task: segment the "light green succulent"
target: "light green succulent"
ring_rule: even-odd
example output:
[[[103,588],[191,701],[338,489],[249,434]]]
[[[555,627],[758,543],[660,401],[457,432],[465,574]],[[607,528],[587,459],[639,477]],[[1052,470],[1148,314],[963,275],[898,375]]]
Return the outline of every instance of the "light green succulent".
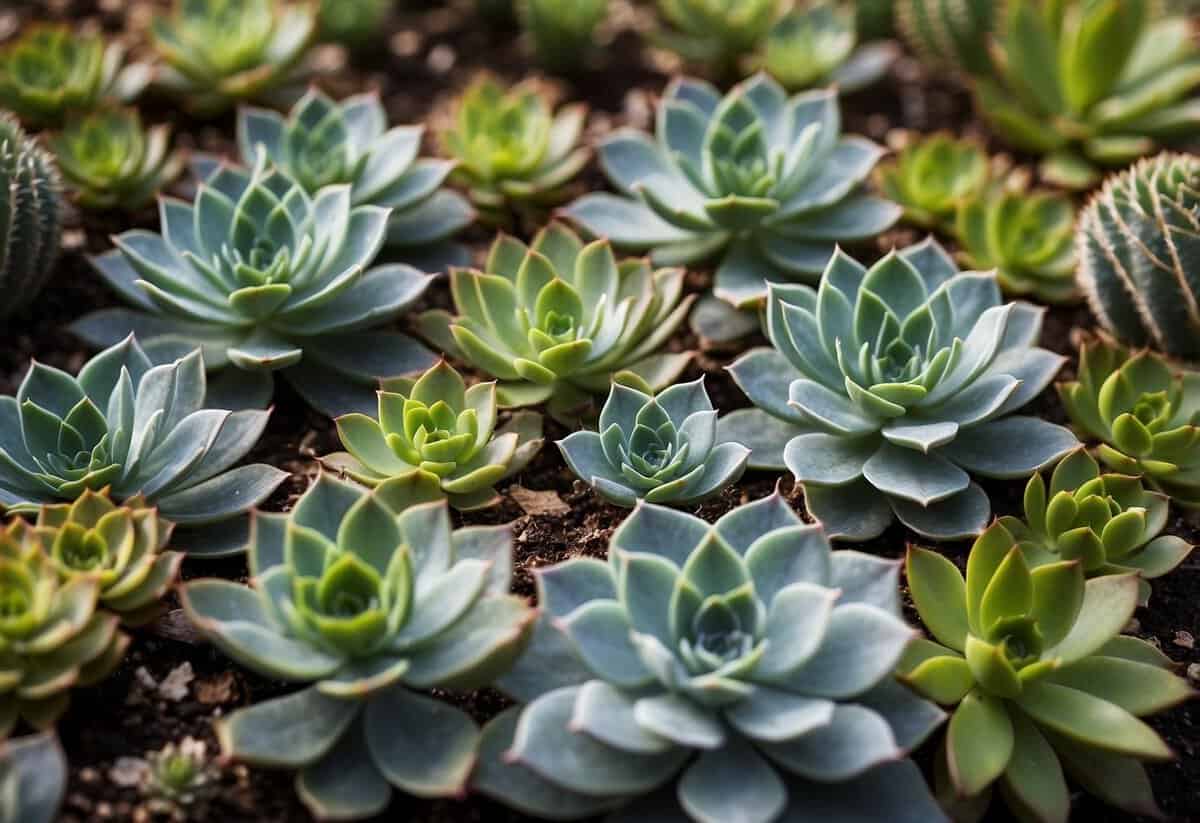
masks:
[[[183,106],[198,116],[216,116],[238,102],[264,99],[295,79],[296,70],[317,28],[317,9],[310,2],[286,3],[282,0],[175,0],[172,12],[154,17],[151,32],[154,47],[165,65],[159,66],[155,84],[179,99]]]
[[[372,43],[382,41],[386,32],[385,22],[393,3],[389,0],[319,0],[318,29],[322,40],[336,42],[354,48],[360,48]]]
[[[161,190],[177,177],[183,166],[182,156],[171,150],[170,127],[163,124],[144,130],[140,114],[134,109],[113,109],[90,114],[82,118],[68,120],[66,128],[48,139],[47,146],[55,155],[64,177],[81,205],[89,209],[101,210],[116,209],[137,210],[152,202]]]
[[[666,26],[654,34],[659,44],[676,52],[688,61],[709,66],[715,75],[737,75],[740,61],[758,50],[786,6],[781,0],[658,0],[659,14]]]
[[[978,270],[995,270],[997,279],[1005,293],[1016,297],[1029,296],[1046,303],[1067,303],[1079,300],[1080,292],[1075,281],[1077,258],[1075,242],[1075,208],[1070,198],[1050,190],[1022,191],[996,188],[964,203],[959,209],[956,222],[956,233],[962,248],[962,257],[966,264]]]
[[[0,507],[36,514],[39,504],[78,500],[90,490],[109,488],[112,500],[140,503],[142,498],[157,507],[159,516],[185,527],[190,537],[175,544],[215,554],[245,539],[237,533],[247,511],[269,496],[288,474],[261,463],[231,468],[252,449],[266,425],[269,411],[233,412],[204,407],[206,373],[198,350],[172,363],[155,366],[132,336],[88,360],[77,377],[35,361],[14,396],[0,396]]]
[[[442,186],[454,167],[453,161],[418,157],[425,131],[423,126],[387,127],[387,115],[377,93],[355,95],[337,103],[318,89],[312,87],[285,116],[271,110],[245,106],[239,108],[237,129],[240,165],[253,166],[261,149],[271,164],[294,179],[312,198],[329,185],[349,185],[352,207],[368,205],[391,209],[387,226],[386,242],[402,260],[426,271],[437,271],[449,264],[462,265],[470,261],[466,248],[450,239],[474,220],[474,212],[463,196]],[[208,180],[221,169],[221,160],[211,155],[193,156],[192,169],[198,179]]]
[[[586,244],[563,224],[553,223],[539,233],[530,247],[504,234],[493,244],[484,271],[461,269],[451,271],[451,288],[458,316],[435,310],[421,317],[426,334],[444,351],[458,353],[479,369],[499,379],[498,399],[501,406],[510,407],[547,403],[550,415],[567,422],[594,414],[594,395],[607,393],[615,372],[632,371],[655,391],[673,383],[691,358],[691,353],[658,353],[686,316],[695,297],[682,297],[683,269],[653,270],[646,259],[617,261],[607,240]]]
[[[1095,452],[1102,462],[1119,473],[1140,476],[1149,484],[1187,507],[1200,507],[1200,372],[1178,370],[1157,354],[1144,350],[1134,353],[1117,344],[1103,339],[1082,344],[1076,381],[1057,384],[1059,394],[1073,425],[1084,439],[1100,441]]]
[[[1200,134],[1197,89],[1200,85],[1200,47],[1195,40],[1192,21],[1182,16],[1164,16],[1155,0],[1071,0],[1046,4],[1033,0],[1013,0],[1005,4],[994,41],[995,71],[975,79],[979,108],[997,132],[1016,147],[1045,157],[1041,173],[1046,180],[1068,187],[1088,188],[1099,179],[1098,167],[1123,166],[1165,144]]]
[[[7,740],[21,720],[37,730],[49,730],[68,707],[71,688],[91,685],[107,677],[119,664],[131,639],[119,630],[119,617],[97,609],[100,581],[86,576],[63,578],[58,567],[31,526],[21,517],[13,517],[0,532],[0,667],[0,740]]]
[[[9,113],[0,111],[0,294],[0,319],[8,318],[28,306],[40,292],[53,273],[60,249],[63,218],[66,210],[60,174],[51,157],[32,140]]]
[[[992,162],[983,146],[971,139],[959,139],[947,133],[940,132],[926,137],[911,136],[893,159],[884,161],[876,169],[875,178],[881,192],[902,207],[904,221],[926,229],[953,230],[958,208],[979,197],[986,191],[992,176]]]
[[[1200,156],[1161,154],[1107,179],[1102,190],[1094,196],[1080,216],[1077,234],[1079,253],[1078,283],[1100,325],[1123,342],[1137,346],[1151,346],[1172,356],[1200,361],[1200,288],[1196,284],[1194,256],[1200,252]]]
[[[61,124],[69,114],[82,114],[109,105],[131,102],[145,88],[151,77],[152,67],[141,63],[125,64],[125,48],[118,42],[107,43],[100,34],[75,30],[67,25],[36,23],[26,27],[19,36],[0,48],[0,107],[11,109],[27,124],[42,127]]]
[[[1005,527],[995,524],[977,540],[969,554],[965,579],[954,563],[932,551],[911,547],[907,562],[909,589],[922,620],[937,641],[915,640],[901,664],[904,680],[925,696],[954,709],[935,772],[939,795],[960,808],[957,820],[980,820],[992,794],[998,792],[1021,819],[1046,823],[1068,823],[1071,796],[1063,773],[1096,797],[1131,814],[1161,817],[1141,762],[1171,759],[1174,755],[1155,731],[1137,718],[1165,709],[1193,695],[1186,682],[1171,672],[1172,664],[1153,645],[1119,634],[1135,612],[1138,594],[1137,574],[1109,575],[1086,580],[1080,561],[1062,561],[1032,568]]]
[[[896,516],[917,533],[942,540],[978,535],[990,519],[990,499],[972,477],[1023,478],[1055,462],[1079,444],[1069,430],[1036,417],[1012,414],[1041,394],[1066,359],[1037,346],[1044,310],[1025,303],[1004,303],[993,273],[961,272],[938,244],[931,239],[885,257],[868,269],[840,252],[833,258],[818,288],[800,285],[772,285],[765,326],[773,348],[752,349],[728,369],[757,408],[737,411],[722,418],[720,439],[752,447],[751,468],[789,469],[804,486],[807,509],[835,536],[861,541],[880,535]]]
[[[896,28],[907,44],[930,68],[972,74],[986,72],[990,67],[989,38],[996,25],[1001,5],[992,0],[894,0],[894,12]]]
[[[608,15],[608,0],[575,0],[566,4],[560,0],[521,0],[518,7],[523,27],[531,40],[534,52],[539,62],[554,71],[573,72],[584,69],[586,58],[593,49],[596,30]]]
[[[750,450],[737,443],[716,444],[717,416],[701,379],[671,386],[656,395],[622,383],[618,377],[599,416],[599,432],[577,431],[557,443],[570,469],[604,498],[620,506],[632,507],[640,500],[659,504],[690,505],[712,497],[742,477]]]
[[[54,823],[67,788],[68,767],[65,755],[56,737],[51,733],[43,733],[3,742],[0,746],[0,820],[16,823]]]
[[[143,795],[150,798],[150,809],[179,817],[182,808],[196,805],[214,794],[220,788],[217,784],[221,771],[219,764],[209,754],[205,742],[188,736],[178,743],[170,742],[160,750],[147,753],[146,760],[147,765],[140,788]]]
[[[1169,499],[1165,495],[1145,490],[1140,477],[1101,472],[1097,461],[1082,448],[1065,457],[1055,468],[1048,488],[1041,474],[1032,476],[1024,494],[1024,520],[1003,516],[999,521],[1019,543],[1031,568],[1064,560],[1078,560],[1087,578],[1109,574],[1139,573],[1139,604],[1146,605],[1151,589],[1147,582],[1176,568],[1194,548],[1180,537],[1160,534],[1168,520]]]
[[[255,765],[298,770],[296,793],[317,818],[350,820],[375,816],[388,805],[394,787],[420,797],[455,797],[462,792],[476,758],[479,731],[469,715],[448,703],[413,690],[480,688],[504,673],[524,647],[535,614],[522,598],[508,594],[511,575],[511,530],[506,526],[452,530],[446,502],[413,504],[406,481],[387,481],[372,492],[322,474],[289,515],[257,514],[248,552],[254,588],[218,579],[192,581],[182,591],[183,606],[200,632],[236,661],[268,677],[306,684],[303,690],[240,710],[218,721],[217,732],[225,756]]]
[[[262,149],[252,170],[226,166],[200,184],[193,204],[165,198],[160,201],[161,235],[138,229],[113,238],[117,248],[91,260],[103,279],[134,308],[100,309],[75,322],[71,330],[94,346],[110,345],[134,331],[157,361],[199,348],[203,351],[205,368],[216,372],[210,403],[238,409],[267,406],[273,392],[273,373],[279,371],[308,402],[328,416],[374,408],[377,378],[406,374],[432,365],[435,356],[410,336],[379,328],[400,315],[420,296],[432,278],[407,264],[371,265],[385,239],[390,211],[375,205],[354,205],[350,185],[325,186],[312,196],[290,175],[270,165]]]
[[[850,551],[833,551],[818,527],[804,524],[778,493],[730,512],[712,525],[686,513],[643,503],[613,534],[607,561],[580,557],[537,572],[541,619],[527,652],[499,686],[527,705],[511,708],[486,726],[473,788],[542,819],[576,820],[615,810],[608,821],[742,821],[820,820],[826,823],[885,820],[895,823],[938,823],[946,820],[908,754],[942,722],[944,714],[894,681],[892,672],[914,633],[899,616],[898,563]]]
[[[599,159],[619,194],[590,193],[571,204],[564,212],[594,235],[609,238],[618,248],[646,252],[657,265],[684,265],[718,260],[714,283],[715,296],[738,308],[755,308],[765,300],[769,283],[816,281],[838,244],[873,237],[891,226],[901,214],[898,206],[866,193],[862,185],[884,150],[864,138],[843,136],[835,90],[814,91],[791,97],[770,77],[762,73],[739,85],[723,98],[714,87],[694,79],[673,80],[658,108],[656,138],[628,129],[619,130],[602,142]]]
[[[378,418],[354,412],[336,420],[340,440],[347,451],[334,453],[322,459],[323,464],[373,488],[392,477],[409,477],[424,499],[434,500],[446,497],[457,510],[483,509],[500,501],[494,484],[523,470],[542,448],[542,416],[532,412],[518,412],[497,430],[497,393],[495,381],[467,387],[458,372],[442,360],[415,380],[405,378],[386,381],[379,395]]]
[[[588,111],[583,104],[568,104],[554,112],[542,91],[529,82],[506,90],[491,78],[481,77],[460,96],[453,125],[440,134],[445,155],[458,162],[451,179],[463,186],[485,222],[502,226],[513,223],[513,213],[554,205],[566,198],[566,187],[590,160],[591,150],[579,144]]]
[[[898,56],[896,44],[885,42],[860,45],[852,7],[838,5],[832,0],[826,0],[808,8],[793,10],[780,19],[771,29],[764,43],[761,61],[763,69],[790,90],[800,90],[818,86],[835,85],[841,94],[852,93],[874,84],[885,74]]]

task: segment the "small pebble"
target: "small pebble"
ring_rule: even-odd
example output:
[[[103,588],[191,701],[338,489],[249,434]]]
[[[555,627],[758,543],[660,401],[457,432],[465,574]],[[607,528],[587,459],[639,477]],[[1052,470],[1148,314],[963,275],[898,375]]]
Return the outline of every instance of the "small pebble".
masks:
[[[1192,634],[1183,630],[1176,630],[1173,643],[1177,646],[1187,649],[1193,649],[1195,646],[1195,640]]]

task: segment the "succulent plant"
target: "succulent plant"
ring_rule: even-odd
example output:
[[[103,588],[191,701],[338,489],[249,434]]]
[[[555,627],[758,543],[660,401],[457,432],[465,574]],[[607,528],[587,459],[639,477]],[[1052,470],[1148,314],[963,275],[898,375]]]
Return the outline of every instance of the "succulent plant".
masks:
[[[714,74],[728,76],[736,74],[741,60],[759,49],[786,5],[780,0],[658,0],[659,15],[666,26],[655,33],[658,43],[678,53],[687,61],[710,66]]]
[[[1191,20],[1182,16],[1163,16],[1154,0],[1073,0],[1046,5],[1036,0],[1014,0],[1005,4],[995,41],[995,71],[975,80],[979,108],[1003,138],[1022,150],[1045,156],[1042,171],[1043,178],[1067,187],[1088,188],[1098,179],[1097,166],[1121,166],[1153,151],[1161,143],[1196,135],[1200,128],[1195,90],[1200,84],[1200,46],[1194,40]]]
[[[119,630],[119,617],[96,609],[100,581],[82,575],[63,579],[57,565],[29,525],[21,517],[13,517],[0,532],[0,601],[4,606],[0,619],[0,741],[8,738],[21,720],[39,730],[51,729],[68,706],[70,689],[93,684],[105,678],[121,661],[130,638]]]
[[[1080,293],[1075,281],[1077,258],[1075,242],[1075,208],[1070,198],[1050,190],[1024,191],[996,189],[962,204],[956,218],[956,233],[962,247],[962,257],[969,266],[981,270],[995,270],[997,279],[1005,293],[1014,296],[1031,296],[1040,301],[1051,303],[1073,302],[1079,299]]]
[[[924,137],[905,135],[905,142],[892,159],[880,164],[876,170],[875,178],[879,188],[888,198],[902,207],[904,221],[926,229],[948,230],[953,228],[958,210],[962,205],[979,197],[987,190],[992,174],[991,161],[983,146],[971,139],[958,139],[944,131]]]
[[[852,93],[875,83],[885,74],[899,54],[894,43],[859,44],[853,8],[835,5],[831,0],[827,0],[809,8],[793,10],[780,19],[770,30],[763,47],[762,67],[788,89],[799,90],[826,85],[835,85],[841,93]]]
[[[402,378],[386,382],[379,394],[378,419],[356,412],[336,420],[340,441],[348,451],[335,453],[322,459],[322,464],[373,488],[391,477],[409,476],[427,499],[448,498],[454,508],[468,510],[492,506],[500,500],[494,484],[523,470],[543,446],[541,415],[531,412],[519,412],[497,430],[497,394],[495,381],[467,387],[457,371],[441,360],[417,379]]]
[[[1086,439],[1100,441],[1095,453],[1105,465],[1122,474],[1141,475],[1148,484],[1186,506],[1200,507],[1200,372],[1175,370],[1166,360],[1148,351],[1134,352],[1104,339],[1082,343],[1076,380],[1058,384],[1059,395],[1075,429]]]
[[[391,0],[320,0],[318,15],[318,28],[321,39],[339,43],[355,48],[383,40],[386,30],[384,25],[392,5]]]
[[[990,68],[989,38],[996,25],[999,5],[992,0],[894,0],[894,12],[896,28],[910,48],[931,68],[974,74],[985,72]]]
[[[134,109],[111,109],[68,120],[65,130],[48,138],[47,145],[56,157],[65,179],[75,193],[80,204],[86,208],[100,210],[119,208],[134,210],[144,207],[179,174],[183,164],[181,156],[171,151],[170,127],[162,124],[145,131],[139,113]]]
[[[187,109],[200,116],[216,116],[237,102],[264,99],[294,80],[295,71],[317,28],[317,10],[311,2],[286,3],[281,0],[175,0],[172,12],[154,17],[151,32],[154,46],[165,65],[161,66],[155,83],[178,98]]]
[[[555,113],[543,93],[534,85],[526,82],[507,91],[489,77],[480,77],[459,97],[454,125],[440,134],[444,152],[457,163],[450,179],[465,187],[482,220],[493,225],[510,225],[513,211],[557,204],[565,198],[565,186],[581,171],[591,157],[590,149],[579,145],[588,110],[581,104],[566,104]]]
[[[3,742],[0,746],[0,820],[23,823],[54,823],[67,786],[68,770],[66,758],[58,741],[52,733],[43,733]]]
[[[322,474],[289,515],[257,514],[248,551],[254,588],[219,579],[190,582],[182,591],[183,605],[197,629],[236,661],[268,677],[313,685],[292,694],[239,710],[218,721],[217,730],[225,756],[257,765],[298,770],[297,793],[317,819],[354,819],[373,816],[386,808],[394,787],[421,797],[449,797],[461,792],[475,759],[479,734],[474,721],[460,709],[412,690],[479,688],[506,670],[524,646],[535,614],[522,599],[508,594],[511,574],[511,533],[508,526],[465,528],[452,532],[446,502],[411,504],[405,480],[387,481],[372,492]]]
[[[177,812],[180,808],[193,805],[209,796],[218,788],[216,784],[220,776],[220,768],[208,752],[205,742],[188,736],[178,743],[170,742],[160,750],[147,753],[145,770],[141,787],[142,793],[150,798],[152,811]]]
[[[36,23],[25,28],[19,37],[0,47],[0,107],[11,109],[28,124],[41,127],[59,124],[70,114],[83,113],[116,103],[126,103],[137,97],[150,80],[151,68],[144,63],[125,64],[125,48],[118,42],[106,43],[101,34],[75,30],[67,25]]]
[[[577,431],[557,443],[572,471],[604,498],[620,506],[633,507],[639,499],[658,504],[687,505],[712,497],[742,477],[750,450],[736,443],[716,444],[717,416],[701,378],[692,382],[672,385],[656,396],[617,380],[613,384],[599,419],[599,432]]]
[[[1086,577],[1134,572],[1139,574],[1139,604],[1145,605],[1151,591],[1147,581],[1161,576],[1176,568],[1194,548],[1180,537],[1159,534],[1167,523],[1169,500],[1165,495],[1146,490],[1138,476],[1102,473],[1096,460],[1083,447],[1066,456],[1055,468],[1048,488],[1041,474],[1032,475],[1024,495],[1024,520],[1005,516],[998,520],[1018,542],[1031,568],[1065,560],[1078,561]]]
[[[892,670],[914,633],[900,618],[897,563],[850,551],[833,551],[818,527],[804,524],[778,493],[734,510],[712,525],[685,513],[642,503],[612,536],[608,562],[582,557],[536,572],[542,617],[528,651],[499,686],[528,705],[511,709],[486,726],[474,787],[527,813],[558,820],[585,818],[619,806],[615,821],[666,821],[882,820],[929,823],[945,820],[908,755],[945,717],[892,679]]]
[[[567,72],[583,69],[585,59],[593,48],[593,41],[596,29],[608,15],[608,0],[577,0],[567,4],[559,0],[521,0],[519,8],[522,24],[530,39],[536,56],[540,63],[553,70]]]
[[[871,237],[891,226],[901,213],[895,205],[863,192],[861,185],[884,150],[861,137],[842,137],[836,91],[808,92],[789,99],[779,84],[763,73],[737,86],[723,100],[715,88],[698,80],[682,79],[672,82],[659,106],[656,140],[634,130],[618,130],[601,145],[600,158],[608,177],[622,194],[591,193],[570,204],[565,213],[595,235],[607,237],[619,248],[649,252],[657,265],[684,265],[719,257],[714,286],[716,296],[738,307],[756,306],[766,297],[768,283],[817,279],[838,243]]]
[[[8,317],[25,308],[40,292],[52,274],[60,249],[60,237],[65,208],[61,191],[61,178],[53,160],[30,139],[11,115],[0,111],[0,287],[5,297],[0,303],[0,319]]]
[[[593,396],[608,391],[614,372],[633,371],[654,391],[671,384],[686,365],[692,353],[657,353],[687,315],[694,297],[682,297],[683,269],[653,270],[647,260],[616,261],[609,242],[602,240],[585,245],[568,227],[554,222],[537,234],[531,247],[503,234],[493,244],[484,271],[459,269],[451,271],[451,288],[458,316],[435,310],[421,317],[425,334],[443,350],[460,354],[481,370],[499,379],[498,399],[501,406],[510,407],[548,403],[549,413],[566,422],[592,414]]]
[[[409,336],[375,328],[400,315],[423,292],[431,277],[403,263],[368,268],[384,241],[390,210],[377,206],[353,205],[350,185],[327,186],[311,197],[293,177],[269,165],[262,150],[252,171],[227,166],[201,184],[193,205],[167,198],[159,201],[163,235],[135,229],[113,238],[118,247],[91,261],[115,292],[135,307],[97,310],[76,322],[71,329],[94,346],[109,345],[134,331],[157,360],[199,347],[208,370],[219,370],[210,404],[221,402],[233,408],[264,407],[273,393],[272,373],[278,370],[314,408],[330,415],[375,407],[374,388],[378,377],[401,375],[429,366],[435,357]]]
[[[1169,354],[1191,360],[1200,360],[1200,292],[1195,283],[1194,265],[1187,263],[1200,247],[1200,156],[1161,154],[1109,179],[1080,215],[1077,234],[1079,261],[1078,282],[1101,326],[1128,344],[1154,347]]]
[[[110,489],[111,498],[136,508],[145,500],[158,508],[158,515],[186,528],[214,524],[205,540],[218,534],[237,542],[234,520],[270,495],[288,474],[261,463],[230,468],[256,444],[270,413],[263,411],[232,412],[204,407],[205,372],[198,350],[169,364],[155,366],[132,336],[88,360],[77,377],[35,361],[14,396],[0,396],[0,507],[33,514],[40,504],[79,500],[89,490]],[[221,541],[196,550],[220,552]],[[90,554],[100,547],[90,540],[86,549]]]
[[[895,33],[894,16],[894,0],[856,0],[853,4],[857,32],[861,40],[872,40],[892,37]]]
[[[954,709],[936,771],[939,794],[979,807],[966,821],[980,818],[995,787],[1020,819],[1048,823],[1067,823],[1071,798],[1063,771],[1088,792],[1134,815],[1160,816],[1140,760],[1165,760],[1174,756],[1156,733],[1137,717],[1164,709],[1194,694],[1185,681],[1170,672],[1171,664],[1153,645],[1119,634],[1134,612],[1138,594],[1137,574],[1109,575],[1085,581],[1082,563],[1073,559],[1032,568],[1004,526],[994,524],[977,540],[968,556],[966,578],[951,561],[934,552],[911,547],[907,561],[908,584],[919,614],[937,642],[922,639],[912,643],[900,667],[906,681],[925,696]]]
[[[271,110],[244,106],[238,111],[238,143],[241,165],[254,166],[261,146],[271,164],[295,180],[312,198],[329,185],[349,185],[352,206],[370,205],[392,209],[388,220],[386,242],[406,261],[428,272],[442,268],[449,262],[460,266],[470,260],[466,248],[449,239],[474,220],[473,210],[462,196],[441,186],[455,165],[451,161],[418,157],[424,133],[424,126],[403,126],[387,129],[387,115],[377,94],[360,94],[336,102],[314,87],[295,104],[286,117]],[[218,158],[201,154],[193,159],[192,168],[199,179],[208,180],[222,168]]]
[[[729,367],[736,382],[758,408],[735,412],[722,419],[720,439],[751,446],[750,467],[789,469],[804,486],[807,507],[832,535],[858,541],[879,535],[895,517],[921,535],[942,539],[977,535],[991,518],[988,496],[971,477],[1023,478],[1054,462],[1079,444],[1068,430],[1035,417],[1011,414],[1041,393],[1061,367],[1065,358],[1036,347],[1044,310],[1025,303],[1003,303],[994,274],[959,271],[940,245],[930,240],[889,255],[868,269],[841,252],[834,256],[817,290],[804,285],[773,285],[767,309],[767,335],[774,347],[753,349]]]

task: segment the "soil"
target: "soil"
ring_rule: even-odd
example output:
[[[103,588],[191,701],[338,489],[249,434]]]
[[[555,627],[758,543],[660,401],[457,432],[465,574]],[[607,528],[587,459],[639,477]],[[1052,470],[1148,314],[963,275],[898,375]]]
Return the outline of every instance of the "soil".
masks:
[[[71,710],[58,727],[72,767],[63,822],[152,819],[137,790],[115,783],[111,772],[120,758],[135,757],[191,734],[218,750],[210,728],[213,717],[293,689],[238,668],[190,632],[173,602],[173,610],[154,626],[137,634],[125,664],[100,687],[75,692]],[[443,121],[454,93],[483,68],[514,82],[535,72],[511,31],[490,31],[473,17],[469,0],[446,4],[414,2],[393,14],[377,50],[352,55],[331,46],[316,51],[317,82],[336,96],[377,87],[395,123]],[[582,554],[603,556],[609,535],[626,512],[602,503],[570,473],[552,444],[506,489],[500,507],[459,518],[463,524],[515,522],[517,592],[533,597],[531,570]],[[109,235],[134,227],[156,228],[156,213],[150,209],[135,215],[74,215],[68,227],[66,249],[50,287],[3,331],[7,343],[0,351],[0,392],[13,393],[32,358],[75,372],[91,353],[65,327],[86,310],[117,303],[88,265],[86,255],[109,249]],[[671,59],[643,48],[638,31],[646,26],[648,7],[618,1],[609,37],[593,70],[555,85],[564,99],[585,100],[592,108],[591,139],[620,124],[648,127],[654,98],[678,67]],[[893,129],[950,130],[987,137],[962,90],[924,72],[916,62],[902,61],[881,85],[843,102],[846,129],[883,141]],[[269,428],[250,458],[285,468],[294,474],[265,507],[286,511],[317,472],[313,456],[337,449],[334,428],[280,383]],[[298,823],[312,819],[293,794],[291,775],[229,764],[211,798],[188,809],[188,819],[217,822]],[[1139,609],[1132,632],[1161,647],[1184,668],[1200,661],[1193,639],[1200,631],[1200,559],[1191,559],[1172,574],[1155,582],[1151,609]],[[1192,702],[1149,721],[1180,756],[1177,761],[1148,768],[1161,808],[1176,821],[1200,820],[1200,709]],[[43,0],[0,11],[0,41],[28,19],[84,20],[114,33],[144,29],[155,0]],[[529,820],[484,800],[420,801],[399,795],[381,819],[428,823],[500,822]],[[151,99],[143,107],[148,122],[172,121],[181,146],[228,153],[234,117],[206,123],[191,122],[168,103]],[[742,347],[699,351],[686,377],[704,375],[716,406],[726,412],[748,404],[723,369]],[[711,521],[737,505],[769,494],[777,482],[792,504],[803,512],[803,499],[790,480],[754,474],[694,512]],[[1042,344],[1073,357],[1072,331],[1092,324],[1082,307],[1050,310]],[[447,696],[483,722],[505,706],[505,698],[492,690]],[[184,578],[213,575],[245,580],[244,560],[186,563]],[[1133,819],[1079,794],[1071,820],[1104,823]],[[988,485],[996,514],[1019,514],[1023,481]],[[897,525],[862,549],[898,558],[916,536]],[[865,260],[919,236],[900,229],[854,251]],[[531,499],[518,488],[551,494],[561,513],[527,514],[518,501]],[[1051,390],[1035,402],[1031,412],[1062,422],[1063,411]],[[1175,511],[1168,531],[1198,542],[1200,527]],[[485,252],[490,234],[476,227],[465,237],[479,257]],[[673,350],[697,350],[698,342],[685,329],[669,344]],[[439,281],[426,299],[432,305],[449,305],[448,289]],[[592,166],[579,186],[605,189],[604,177]],[[188,674],[194,675],[180,695],[162,681]],[[702,291],[710,280],[709,272],[694,272],[688,290]],[[961,563],[969,546],[964,543],[938,547]],[[548,438],[561,438],[567,431],[548,421]],[[989,820],[1009,819],[999,803]],[[186,180],[175,187],[186,195]]]

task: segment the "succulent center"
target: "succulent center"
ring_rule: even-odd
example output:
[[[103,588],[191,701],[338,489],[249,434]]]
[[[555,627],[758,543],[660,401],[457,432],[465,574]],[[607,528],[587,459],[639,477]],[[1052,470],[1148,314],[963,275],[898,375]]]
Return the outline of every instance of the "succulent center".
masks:
[[[916,378],[921,371],[922,361],[920,349],[911,346],[901,338],[896,338],[887,345],[881,356],[875,359],[876,382],[905,382]]]
[[[11,566],[0,568],[0,619],[10,619],[19,618],[28,613],[33,604],[33,581],[18,569]]]
[[[308,190],[313,191],[328,185],[349,182],[347,150],[345,144],[331,138],[315,137],[310,139],[294,163],[295,172]]]
[[[91,571],[105,567],[108,560],[108,546],[101,536],[92,531],[85,530],[77,524],[68,524],[61,530],[55,546],[56,559],[65,567],[77,571]]]
[[[1001,620],[992,632],[993,643],[1001,649],[1005,657],[1016,671],[1040,660],[1044,645],[1041,632],[1034,619],[1026,616]]]
[[[1148,427],[1169,417],[1171,412],[1170,402],[1167,391],[1160,391],[1151,393],[1144,393],[1139,397],[1132,410],[1134,417],[1140,422]]]

